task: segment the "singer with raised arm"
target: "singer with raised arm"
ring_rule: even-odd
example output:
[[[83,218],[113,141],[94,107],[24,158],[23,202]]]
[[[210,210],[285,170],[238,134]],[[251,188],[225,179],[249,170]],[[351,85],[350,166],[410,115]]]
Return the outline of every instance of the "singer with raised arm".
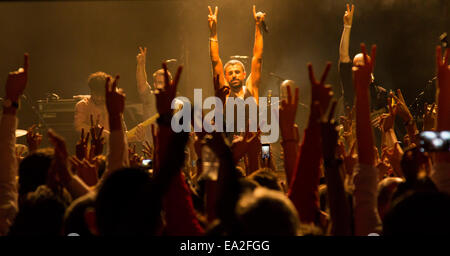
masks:
[[[343,95],[344,105],[347,106],[353,106],[355,94],[354,92],[352,80],[352,67],[360,67],[363,63],[363,54],[361,53],[356,54],[352,60],[349,55],[350,35],[353,22],[353,18],[355,7],[352,3],[351,8],[348,3],[346,6],[346,10],[343,17],[343,22],[344,26],[339,47],[339,69],[340,81]],[[380,83],[374,80],[376,79],[372,73],[370,86],[369,88],[371,100],[371,108],[372,114],[378,114],[386,112],[385,106],[388,95],[388,91],[378,84]]]
[[[219,80],[220,88],[229,87],[230,89],[227,97],[236,97],[244,99],[248,97],[254,97],[258,104],[258,93],[260,83],[262,66],[263,42],[263,34],[261,30],[263,29],[265,16],[267,14],[260,12],[256,12],[256,7],[253,5],[253,14],[255,21],[255,39],[253,51],[253,55],[251,65],[251,73],[244,86],[244,82],[246,78],[246,73],[244,65],[240,60],[230,60],[224,66],[219,55],[219,46],[217,32],[217,23],[218,7],[216,6],[213,14],[211,7],[208,5],[209,13],[208,18],[210,33],[209,41],[210,49],[210,54],[212,65],[214,78],[218,76]]]

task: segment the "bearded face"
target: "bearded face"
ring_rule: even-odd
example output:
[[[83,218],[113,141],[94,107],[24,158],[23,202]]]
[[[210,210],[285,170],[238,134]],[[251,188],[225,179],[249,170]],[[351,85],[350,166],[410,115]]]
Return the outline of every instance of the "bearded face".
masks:
[[[241,89],[244,84],[244,82],[246,75],[242,66],[237,64],[235,65],[230,65],[226,68],[225,73],[225,78],[233,91],[237,91],[241,90]]]

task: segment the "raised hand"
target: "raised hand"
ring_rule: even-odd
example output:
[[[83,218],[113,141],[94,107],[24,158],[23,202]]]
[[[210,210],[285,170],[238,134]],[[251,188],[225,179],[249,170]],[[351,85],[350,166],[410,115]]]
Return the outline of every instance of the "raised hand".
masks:
[[[208,6],[209,13],[208,18],[208,23],[211,35],[216,35],[217,31],[217,20],[218,8],[216,5],[215,10],[213,14],[212,10],[210,6]]]
[[[89,139],[90,133],[88,132],[85,137],[84,134],[84,128],[82,128],[80,140],[77,142],[76,147],[76,157],[80,160],[82,160],[87,157],[87,147]]]
[[[164,80],[165,84],[164,87],[155,91],[156,103],[157,110],[160,116],[166,114],[171,113],[172,109],[171,108],[171,104],[176,95],[177,88],[180,76],[182,72],[183,67],[179,65],[177,72],[173,81],[170,80],[168,75],[167,64],[163,62],[162,66],[164,70]]]
[[[28,147],[30,153],[36,151],[39,147],[42,141],[42,138],[43,136],[37,132],[35,132],[35,130],[37,126],[38,125],[34,124],[27,130],[27,135],[26,139]]]
[[[399,142],[395,142],[394,146],[390,147],[386,147],[382,149],[382,159],[387,159],[392,167],[393,167],[397,175],[401,177],[402,175],[401,167],[400,166],[401,160],[403,156],[403,152],[400,146],[399,147]]]
[[[430,104],[425,103],[423,118],[423,129],[424,131],[431,130],[435,130],[435,126],[437,117],[437,111],[435,111],[436,107],[436,103]]]
[[[139,47],[139,52],[137,56],[136,55],[136,60],[138,65],[144,65],[144,67],[146,63],[146,59],[147,49],[148,48],[144,47],[145,48]]]
[[[105,88],[105,94],[106,106],[108,111],[109,117],[114,116],[119,116],[123,114],[125,105],[125,94],[122,89],[117,89],[118,81],[120,77],[117,74],[112,84],[109,77],[106,79]]]
[[[260,132],[254,133],[249,132],[245,132],[244,136],[240,136],[236,138],[232,141],[232,150],[234,162],[237,163],[249,150],[253,144],[257,144],[258,138],[260,134]]]
[[[313,68],[311,63],[308,64],[309,78],[311,83],[312,89],[312,99],[311,104],[312,106],[315,102],[319,102],[320,106],[320,109],[321,113],[325,113],[328,107],[330,101],[333,95],[332,89],[330,85],[325,85],[325,81],[329,71],[331,67],[331,63],[329,62],[328,62],[322,75],[320,82],[315,79]]]
[[[356,141],[353,141],[350,145],[349,150],[347,151],[343,142],[338,142],[338,154],[343,161],[345,170],[347,175],[352,175],[354,167],[357,163],[358,161],[358,156],[356,152],[356,145],[357,145]]]
[[[361,43],[361,49],[364,59],[363,58],[364,62],[362,65],[352,67],[354,83],[356,87],[356,91],[363,90],[368,90],[368,88],[371,82],[371,75],[374,69],[376,56],[376,45],[372,45],[372,50],[371,57],[368,56],[366,52],[366,48],[364,43]]]
[[[84,181],[86,185],[90,186],[94,186],[97,184],[98,180],[98,167],[94,164],[90,163],[88,160],[84,159],[85,160],[80,160],[76,157],[70,157],[69,160],[71,164],[75,169],[78,176]]]
[[[49,186],[54,187],[60,185],[67,185],[70,181],[72,179],[73,175],[68,167],[68,154],[65,141],[62,137],[57,134],[50,128],[48,131],[48,136],[51,143],[54,147],[55,151],[55,155],[51,166],[49,172]]]
[[[444,58],[442,58],[442,50],[440,46],[438,46],[436,50],[437,72],[438,82],[438,86],[439,90],[445,92],[443,93],[450,92],[450,73],[449,56],[449,52],[450,52],[447,48],[444,54]],[[447,95],[449,94],[445,94],[443,95]]]
[[[395,117],[398,111],[399,107],[398,108],[399,103],[397,100],[394,104],[394,100],[391,98],[389,98],[388,101],[388,105],[389,113],[387,114],[383,114],[381,115],[380,124],[380,129],[385,132],[391,129],[393,129],[394,125]]]
[[[344,116],[340,116],[339,121],[341,122],[339,123],[343,125],[343,131],[344,131],[343,135],[345,138],[349,138],[352,134],[353,130],[353,119],[355,110],[353,107],[351,110],[350,106],[346,106],[345,113],[345,115]]]
[[[279,110],[280,120],[280,124],[281,134],[284,140],[295,139],[295,133],[294,128],[296,113],[298,107],[299,95],[299,88],[295,88],[295,95],[296,96],[292,97],[291,87],[289,84],[286,86],[287,92],[287,99],[283,99]]]
[[[351,26],[352,24],[354,10],[354,6],[353,3],[350,10],[349,4],[346,5],[347,9],[344,14],[343,19],[344,25]]]
[[[153,149],[151,145],[150,145],[148,141],[145,141],[144,145],[143,143],[144,150],[143,148],[142,152],[147,159],[152,159],[153,157]]]
[[[17,102],[19,98],[23,93],[26,87],[27,82],[28,78],[29,56],[26,52],[24,55],[24,64],[23,68],[20,68],[16,71],[10,72],[7,79],[6,84],[6,99],[8,99],[14,102]]]
[[[266,13],[260,12],[256,12],[256,7],[257,6],[253,5],[253,14],[256,24],[258,25],[262,24],[262,21],[263,23],[266,15]]]
[[[133,147],[129,146],[128,149],[129,158],[130,166],[138,166],[140,165],[142,160],[141,156],[139,156],[136,152],[136,145],[135,143]]]
[[[408,108],[405,101],[400,89],[397,89],[397,96],[392,92],[390,92],[390,96],[395,99],[396,104],[397,108],[397,113],[403,120],[406,123],[413,119],[413,117]]]
[[[437,93],[438,115],[436,128],[438,131],[443,130],[450,130],[450,118],[448,118],[450,115],[450,103],[448,99],[448,95],[450,95],[450,75],[449,54],[450,50],[448,48],[444,54],[444,58],[442,58],[441,48],[440,46],[436,48],[437,71],[438,82]],[[442,154],[442,157],[444,157],[446,162],[450,162],[450,154]],[[442,158],[439,155],[438,158]]]

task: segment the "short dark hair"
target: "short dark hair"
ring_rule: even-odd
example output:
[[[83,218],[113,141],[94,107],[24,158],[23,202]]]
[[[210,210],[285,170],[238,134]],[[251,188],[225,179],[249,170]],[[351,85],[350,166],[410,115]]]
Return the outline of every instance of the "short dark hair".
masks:
[[[29,192],[35,191],[40,185],[44,185],[47,181],[48,171],[50,167],[54,154],[53,149],[46,148],[44,149],[40,149],[34,153],[27,156],[22,160],[19,166],[19,195],[24,195]]]
[[[161,195],[157,191],[157,187],[148,170],[137,167],[131,168],[123,168],[115,171],[105,178],[98,191],[95,207],[98,231],[102,235],[155,235],[161,226],[162,221],[161,216]]]
[[[298,231],[300,223],[298,214],[292,202],[281,192],[267,189],[262,187],[258,187],[252,192],[244,194],[237,203],[236,210],[238,223],[237,224],[235,232],[239,235],[298,235]],[[276,215],[276,219],[272,217]]]
[[[164,69],[159,69],[153,73],[153,80],[156,80],[156,77],[159,76],[164,76]],[[168,74],[169,80],[172,80],[172,76],[169,70],[168,72],[167,70]]]
[[[111,76],[104,72],[99,71],[89,75],[88,80],[88,85],[92,94],[97,95],[105,95],[105,88],[106,80],[109,76],[111,79]]]
[[[450,227],[450,196],[446,194],[438,192],[410,192],[405,194],[395,202],[392,208],[386,215],[383,221],[383,231],[384,235],[443,235],[448,234]]]
[[[417,177],[419,170],[421,162],[422,163],[424,163],[426,157],[427,157],[424,153],[420,151],[419,147],[415,146],[416,147],[410,147],[406,149],[403,155],[400,163],[401,167],[402,170],[406,180],[410,182],[413,182],[419,178],[418,175]]]
[[[53,235],[51,236],[61,235],[63,230],[63,221],[64,213],[69,204],[70,204],[71,198],[66,190],[56,193],[46,185],[41,185],[34,192],[30,192],[24,200],[15,221],[10,230],[10,235]]]
[[[274,174],[272,170],[268,168],[262,168],[258,170],[249,175],[248,178],[252,180],[257,182],[259,185],[273,190],[282,191],[282,187],[279,183],[278,177]]]
[[[70,205],[66,210],[64,217],[64,234],[67,235],[71,233],[75,233],[83,237],[88,236],[92,236],[88,226],[85,220],[85,213],[87,209],[91,207],[94,208],[95,206],[95,193],[89,193],[80,197],[73,201]]]
[[[227,62],[224,66],[224,71],[226,71],[227,67],[230,66],[238,65],[242,67],[244,73],[246,72],[245,67],[245,66],[241,61],[237,60],[231,60]]]

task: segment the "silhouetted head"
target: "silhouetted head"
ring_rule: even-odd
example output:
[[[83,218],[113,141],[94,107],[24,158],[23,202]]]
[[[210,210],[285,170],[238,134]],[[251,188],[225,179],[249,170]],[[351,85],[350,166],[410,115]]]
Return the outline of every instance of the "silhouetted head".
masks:
[[[50,167],[53,157],[54,152],[53,149],[48,148],[44,149],[40,149],[34,153],[27,156],[22,160],[19,166],[19,194],[20,198],[28,193],[36,190],[40,185],[44,185],[47,181],[48,171]]]
[[[384,217],[387,211],[390,209],[393,196],[399,184],[403,183],[404,181],[403,179],[396,177],[388,177],[379,182],[378,187],[378,200],[377,198],[378,204],[378,212],[381,219],[383,220]]]
[[[291,201],[281,192],[260,187],[251,192],[244,194],[237,203],[236,211],[238,223],[237,224],[237,233],[241,235],[298,235],[299,223],[299,219],[297,211]]]
[[[107,176],[99,188],[95,205],[95,221],[89,221],[91,226],[95,223],[98,234],[103,235],[154,235],[159,233],[162,227],[161,208],[161,195],[159,194],[148,170],[140,168],[124,168],[115,171]]]
[[[407,181],[413,183],[418,179],[426,176],[430,173],[431,167],[431,162],[429,156],[427,152],[421,152],[419,147],[415,146],[405,150],[401,160],[401,165],[402,171]]]
[[[450,196],[439,192],[428,192],[416,193],[412,192],[406,194],[394,201],[394,204],[390,211],[386,214],[383,223],[383,233],[386,235],[405,235],[409,236],[416,235],[443,235],[448,234],[450,227]]]
[[[272,170],[268,168],[263,168],[254,172],[248,176],[248,179],[252,180],[258,183],[259,185],[264,187],[270,189],[278,191],[282,191],[282,188],[279,182],[278,177],[274,174]]]
[[[244,84],[245,79],[246,77],[246,73],[245,68],[243,63],[237,60],[229,60],[224,66],[225,78],[229,85],[231,89],[235,92],[239,92]]]
[[[74,200],[67,209],[64,216],[64,234],[67,235],[73,233],[75,233],[83,237],[92,235],[86,222],[85,215],[87,210],[95,208],[95,193],[90,193],[85,195]]]
[[[35,191],[28,193],[24,199],[17,215],[14,223],[10,230],[10,235],[46,235],[57,236],[62,235],[63,229],[63,223],[64,213],[69,204],[70,204],[71,198],[66,190],[62,190],[61,193],[56,193],[51,189],[45,185],[43,185],[38,187]]]

